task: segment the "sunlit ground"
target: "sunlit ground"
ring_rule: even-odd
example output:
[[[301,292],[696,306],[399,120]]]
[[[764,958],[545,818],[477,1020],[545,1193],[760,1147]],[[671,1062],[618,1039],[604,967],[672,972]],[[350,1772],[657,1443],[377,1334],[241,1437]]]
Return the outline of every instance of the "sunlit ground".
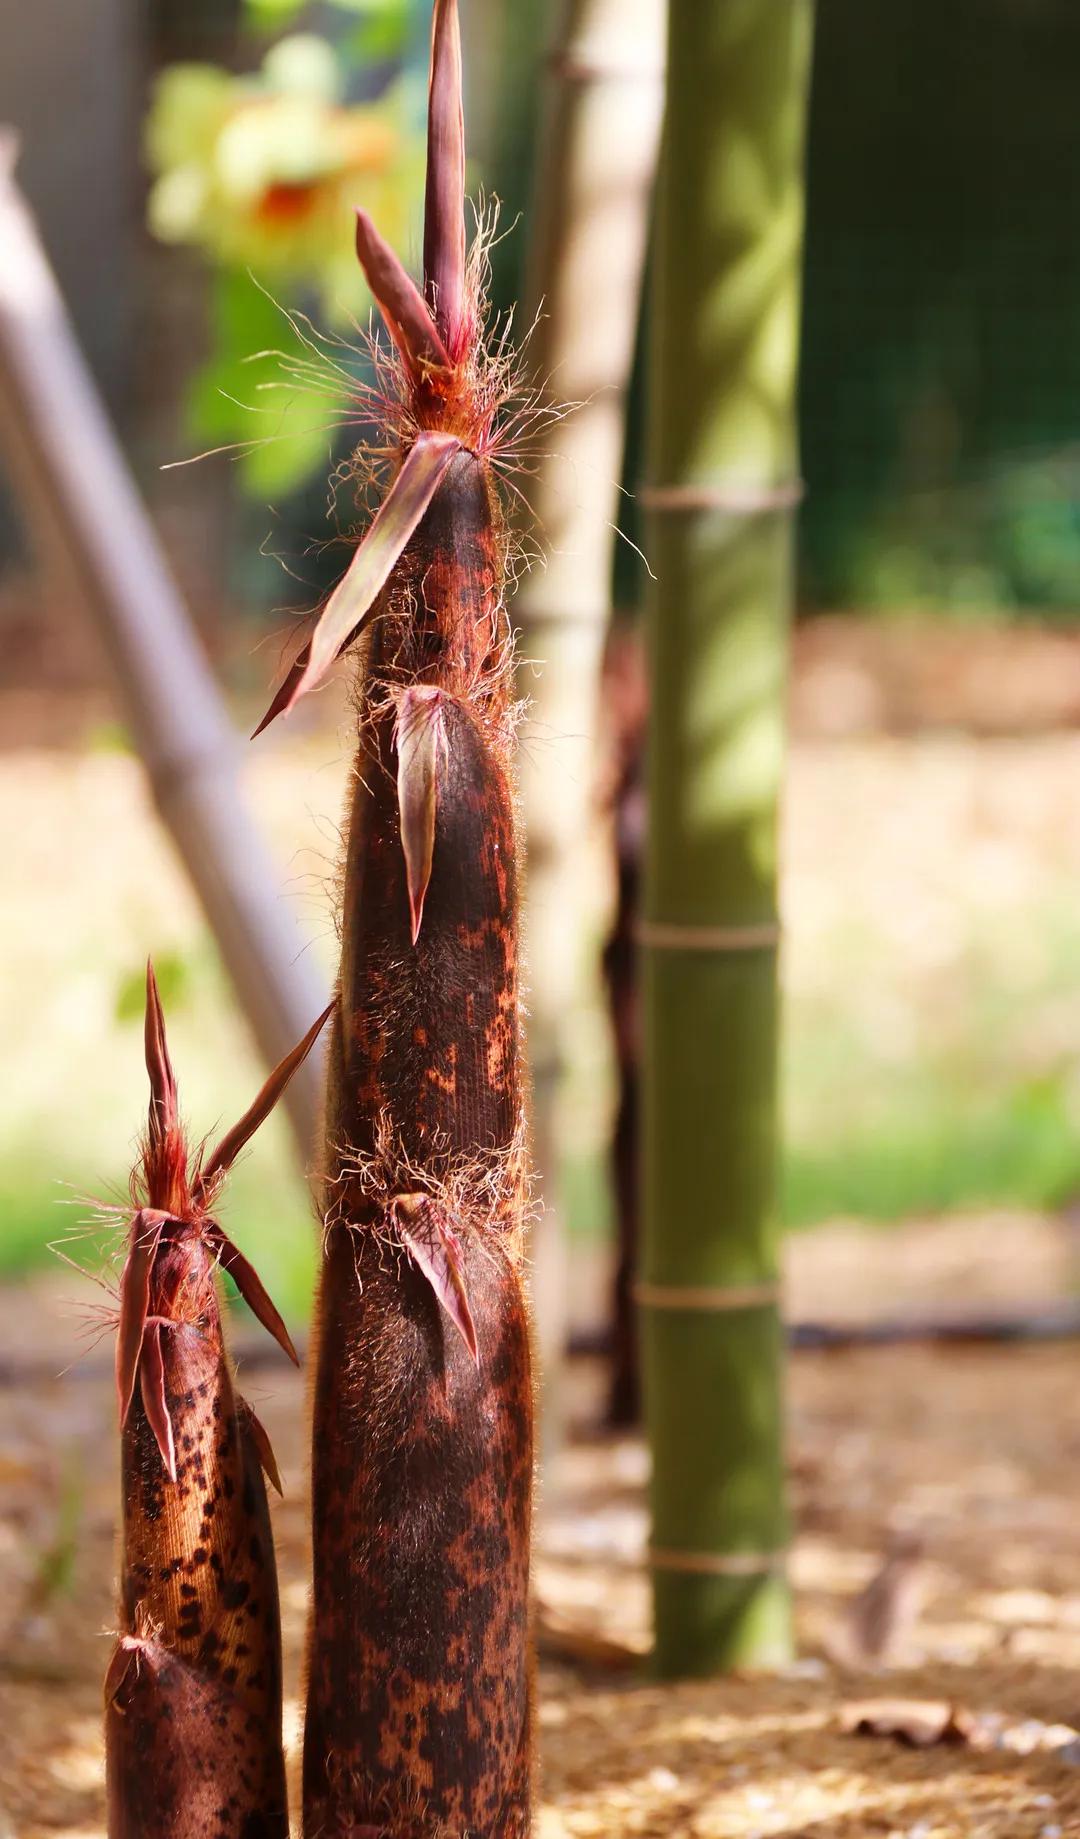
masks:
[[[1080,1830],[1080,1619],[1072,1474],[1080,1435],[1073,1345],[1043,1347],[892,1348],[795,1355],[790,1370],[789,1474],[795,1533],[791,1567],[800,1658],[786,1674],[660,1687],[648,1679],[649,1595],[645,1565],[647,1452],[637,1437],[596,1438],[599,1372],[577,1362],[568,1389],[574,1433],[560,1461],[545,1468],[535,1569],[541,1648],[538,1709],[541,1804],[537,1839],[767,1839],[1061,1839]],[[0,1291],[5,1373],[0,1448],[5,1507],[0,1528],[0,1829],[19,1839],[101,1839],[105,1829],[100,1687],[114,1621],[115,1536],[120,1484],[108,1348],[60,1379],[72,1326],[59,1304],[64,1282],[50,1274],[21,1293]],[[854,1246],[835,1228],[794,1240],[789,1299],[796,1314],[875,1314],[896,1299],[964,1303],[987,1282],[1022,1307],[1051,1295],[1061,1278],[1053,1236],[1043,1222],[990,1216],[962,1227],[898,1228]],[[288,1739],[296,1784],[309,1569],[305,1382],[243,1317],[235,1324],[241,1379],[275,1442],[285,1493],[271,1505],[282,1590]],[[876,1572],[892,1528],[917,1527],[926,1545],[917,1594],[896,1626],[888,1674],[854,1674],[835,1654],[853,1598]],[[873,1697],[943,1701],[971,1723],[970,1739],[914,1752],[890,1736],[855,1736],[846,1727],[851,1703]],[[996,1278],[986,1241],[1001,1251]]]

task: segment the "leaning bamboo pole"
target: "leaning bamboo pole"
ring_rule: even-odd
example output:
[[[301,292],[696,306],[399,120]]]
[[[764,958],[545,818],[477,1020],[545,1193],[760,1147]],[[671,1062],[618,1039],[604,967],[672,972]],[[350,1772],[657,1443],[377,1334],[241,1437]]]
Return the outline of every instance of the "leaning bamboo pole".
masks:
[[[47,556],[62,562],[99,635],[157,808],[201,903],[261,1055],[272,1066],[280,1060],[326,995],[283,905],[275,872],[240,794],[236,737],[78,347],[52,272],[14,175],[14,139],[10,136],[0,146],[0,437]],[[315,1140],[320,1110],[320,1077],[310,1062],[295,1079],[285,1101],[304,1157]]]
[[[811,0],[729,0],[720,8],[672,0],[668,56],[669,102],[658,189],[650,444],[650,557],[658,579],[650,619],[651,723],[648,765],[649,828],[641,941],[644,965],[644,1241],[639,1289],[647,1421],[652,1449],[652,1555],[658,1668],[667,1675],[783,1660],[789,1649],[776,1223],[777,831],[794,508],[799,496],[795,410],[803,207],[803,151],[812,21]]]
[[[356,749],[342,890],[340,1002],[330,1046],[313,1456],[314,1568],[304,1760],[304,1826],[309,1839],[347,1833],[413,1839],[524,1839],[531,1822],[531,1674],[527,1621],[532,1493],[532,1385],[522,1257],[527,1199],[517,951],[518,843],[513,781],[514,675],[506,590],[509,541],[498,493],[499,470],[513,465],[514,363],[501,339],[485,342],[483,236],[466,256],[460,50],[456,0],[436,0],[433,23],[422,293],[364,213],[357,213],[357,251],[396,355],[377,357],[372,440],[356,457],[362,475],[381,465],[381,503],[266,718],[287,710],[362,632]]]
[[[633,355],[662,103],[665,0],[565,0],[548,57],[546,95],[534,182],[526,288],[526,323],[533,323],[529,362],[567,408],[551,447],[522,486],[547,551],[547,560],[524,580],[517,598],[523,690],[532,704],[521,766],[528,863],[525,922],[530,971],[529,1046],[535,1151],[547,1216],[536,1235],[534,1286],[541,1357],[547,1371],[546,1415],[558,1396],[553,1386],[566,1334],[566,1281],[558,1189],[559,1112],[570,1022],[582,988],[590,915],[582,875],[582,848],[593,804],[600,661],[610,616],[613,549],[623,462],[625,400]]]

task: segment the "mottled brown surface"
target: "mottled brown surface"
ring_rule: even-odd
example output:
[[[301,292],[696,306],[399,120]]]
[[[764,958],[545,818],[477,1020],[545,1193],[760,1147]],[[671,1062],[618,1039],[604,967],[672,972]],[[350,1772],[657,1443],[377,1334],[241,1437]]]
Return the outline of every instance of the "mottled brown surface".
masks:
[[[396,1838],[433,1834],[440,1819],[455,1833],[515,1834],[526,1830],[529,1689],[525,1638],[531,1474],[529,1350],[517,1274],[498,1249],[471,1235],[466,1241],[466,1278],[481,1351],[480,1370],[440,1313],[426,1282],[399,1251],[341,1229],[332,1236],[325,1276],[314,1461],[317,1545],[305,1759],[306,1830],[312,1835],[336,1832],[340,1810],[389,1828]]]
[[[122,1437],[121,1633],[106,1682],[106,1728],[112,1839],[153,1832],[169,1839],[266,1839],[288,1832],[281,1726],[281,1644],[277,1581],[265,1485],[246,1410],[239,1409],[223,1347],[212,1260],[196,1229],[174,1227],[159,1249],[151,1282],[150,1313],[171,1319],[161,1334],[166,1404],[175,1437],[176,1481],[170,1480],[137,1387]]]
[[[437,1149],[452,1155],[480,1156],[510,1147],[519,1119],[515,837],[508,781],[468,707],[446,696],[443,717],[448,749],[438,775],[434,857],[422,924],[416,946],[411,944],[405,865],[399,833],[390,718],[378,722],[378,749],[363,765],[353,798],[343,914],[341,1005],[331,1040],[329,1128],[334,1149],[372,1153],[380,1120],[387,1114],[408,1156],[423,1159]]]
[[[401,559],[379,617],[371,659],[371,683],[379,677],[406,684],[435,683],[457,695],[470,698],[479,710],[504,699],[507,685],[499,673],[505,617],[502,602],[502,570],[493,487],[488,466],[473,453],[463,451],[455,455],[411,544]]]
[[[183,1663],[162,1644],[147,1639],[133,1648],[118,1647],[107,1682],[108,1814],[110,1839],[261,1839],[280,1839],[288,1830],[283,1781],[269,1780],[253,1763],[253,1718],[228,1686]]]
[[[363,688],[343,900],[341,1002],[330,1047],[326,1253],[321,1286],[313,1468],[314,1586],[304,1767],[305,1829],[309,1839],[365,1827],[393,1838],[513,1839],[530,1828],[530,1690],[526,1631],[532,1472],[532,1401],[527,1318],[519,1268],[523,1204],[515,823],[505,757],[507,681],[500,628],[499,559],[487,482],[478,461],[464,454],[452,466],[395,578],[373,634]],[[441,689],[444,747],[437,771],[434,857],[419,939],[412,944],[406,866],[399,832],[392,690],[416,682]],[[419,1192],[437,1198],[457,1237],[479,1352],[477,1366],[397,1234],[394,1196]]]

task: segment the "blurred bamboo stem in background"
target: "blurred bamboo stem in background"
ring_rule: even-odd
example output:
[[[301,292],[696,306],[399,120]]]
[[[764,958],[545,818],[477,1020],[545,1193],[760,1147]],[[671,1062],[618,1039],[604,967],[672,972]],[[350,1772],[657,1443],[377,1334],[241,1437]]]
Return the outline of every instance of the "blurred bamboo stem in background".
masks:
[[[558,1189],[559,1106],[568,1023],[580,992],[584,941],[595,931],[582,894],[582,841],[588,830],[595,774],[594,748],[600,660],[610,615],[612,557],[624,445],[625,397],[632,360],[663,93],[664,0],[567,0],[549,59],[546,95],[530,217],[530,244],[523,327],[540,313],[529,347],[530,367],[545,383],[552,400],[574,404],[551,437],[553,449],[525,485],[547,559],[521,584],[516,609],[521,628],[522,688],[533,703],[521,769],[528,856],[526,933],[530,974],[529,1031],[535,1149],[546,1209],[535,1246],[534,1296],[551,1436],[558,1436],[557,1372],[566,1334],[566,1264]]]
[[[668,1676],[784,1662],[790,1651],[790,1610],[783,1563],[788,1533],[784,1494],[776,1200],[777,812],[782,765],[786,652],[792,589],[793,512],[799,496],[795,406],[803,213],[803,152],[812,26],[811,0],[728,0],[719,8],[672,0],[668,58],[670,104],[659,173],[650,385],[650,558],[657,577],[650,617],[651,718],[647,768],[649,820],[642,927],[644,1180],[641,1333],[646,1418],[652,1450],[652,1531],[657,1670]]]
[[[235,740],[227,714],[79,348],[31,215],[13,176],[15,137],[7,136],[0,148],[0,440],[48,561],[60,560],[93,621],[111,665],[121,709],[143,763],[155,805],[194,886],[262,1058],[271,1066],[280,1062],[326,1002],[326,995],[282,900],[275,871],[240,794]],[[315,1140],[321,1103],[321,1076],[314,1054],[292,1083],[285,1101],[302,1156],[307,1159]]]
[[[530,190],[537,152],[540,85],[538,80],[555,10],[550,0],[515,0],[512,8],[504,0],[468,0],[461,20],[466,109],[470,127],[470,164],[483,178],[484,188],[499,200],[500,233],[490,251],[492,304],[502,313],[520,302],[522,254],[527,245],[526,229],[531,217]]]

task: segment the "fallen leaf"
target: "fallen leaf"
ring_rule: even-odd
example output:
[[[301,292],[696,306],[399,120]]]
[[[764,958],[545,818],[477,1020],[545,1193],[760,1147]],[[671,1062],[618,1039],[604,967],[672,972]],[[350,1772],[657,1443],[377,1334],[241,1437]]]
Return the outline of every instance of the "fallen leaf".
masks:
[[[985,1747],[985,1739],[979,1721],[972,1712],[947,1700],[897,1699],[858,1700],[844,1705],[841,1710],[841,1729],[845,1734],[890,1737],[911,1748],[927,1748],[945,1744],[963,1744],[972,1747]]]
[[[537,1601],[534,1620],[534,1629],[537,1651],[545,1658],[610,1672],[627,1672],[642,1669],[646,1656],[631,1646],[618,1642],[595,1631],[572,1622],[549,1604]]]

